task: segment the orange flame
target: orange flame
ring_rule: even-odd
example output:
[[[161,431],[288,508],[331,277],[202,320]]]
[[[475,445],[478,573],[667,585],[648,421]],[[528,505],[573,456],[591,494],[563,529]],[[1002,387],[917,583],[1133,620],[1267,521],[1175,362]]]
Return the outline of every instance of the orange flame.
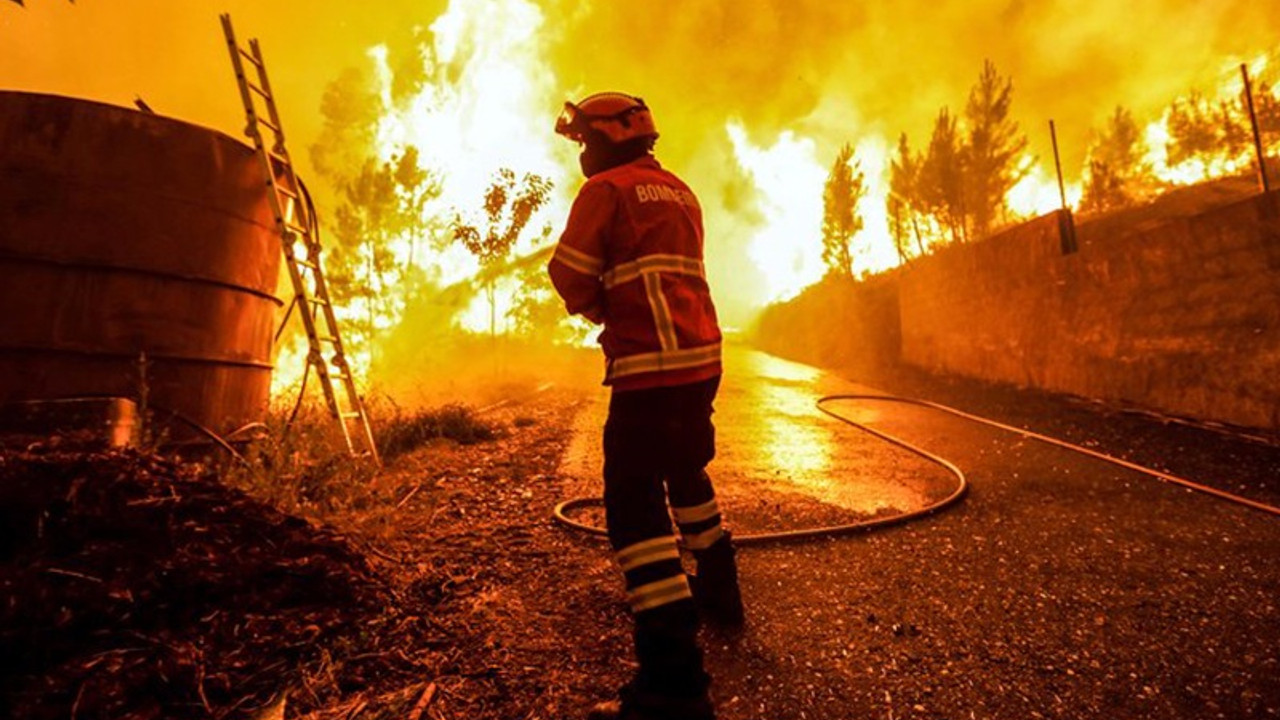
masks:
[[[554,181],[553,200],[540,211],[530,227],[559,229],[580,179],[574,158],[575,148],[550,132],[549,125],[560,101],[582,93],[566,91],[556,73],[553,42],[559,31],[542,4],[530,0],[452,0],[424,34],[420,50],[424,82],[408,96],[393,93],[395,79],[387,46],[376,46],[367,52],[377,80],[381,105],[374,152],[387,161],[411,145],[419,149],[421,166],[442,178],[442,193],[423,208],[422,224],[441,234],[449,217],[473,211],[497,168],[536,173]],[[834,111],[823,105],[807,118],[765,132],[740,114],[724,122],[722,138],[732,166],[707,162],[704,156],[681,157],[691,166],[688,179],[700,194],[712,192],[728,173],[743,187],[749,212],[735,214],[713,197],[704,203],[709,230],[732,228],[744,244],[752,278],[724,269],[735,267],[725,254],[736,251],[721,238],[708,238],[710,273],[726,285],[755,283],[747,293],[757,307],[793,296],[825,275],[821,234],[823,189],[836,144],[853,141],[867,191],[857,207],[865,225],[854,241],[854,274],[871,273],[898,265],[899,258],[890,234],[886,208],[889,157],[896,144],[879,128],[840,138],[831,128],[848,125],[818,115]],[[1006,223],[1056,210],[1062,201],[1051,163],[1028,153],[1018,160],[1026,175],[1008,192]],[[1146,127],[1149,158],[1162,181],[1185,184],[1239,169],[1251,159],[1242,156],[1170,167],[1163,154],[1169,136],[1167,115]],[[416,264],[444,285],[476,276],[478,261],[459,246],[445,242],[410,253],[408,236],[393,240],[397,260]],[[479,295],[457,320],[470,331],[486,329],[490,311]],[[1077,206],[1083,193],[1079,181],[1065,184],[1067,204]],[[509,283],[498,292],[498,317],[505,315],[514,286]],[[663,126],[664,136],[696,136],[691,127]],[[548,239],[525,239],[516,252],[527,253]],[[400,320],[394,313],[378,322],[388,328]],[[1220,94],[1238,94],[1238,87],[1225,82]],[[1251,70],[1261,74],[1267,63],[1255,59]],[[365,311],[357,306],[346,311],[354,316]]]

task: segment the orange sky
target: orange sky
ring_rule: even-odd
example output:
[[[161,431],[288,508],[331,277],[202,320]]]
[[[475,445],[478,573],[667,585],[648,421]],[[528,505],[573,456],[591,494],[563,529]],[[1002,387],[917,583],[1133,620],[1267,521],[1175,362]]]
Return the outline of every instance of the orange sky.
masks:
[[[294,147],[297,156],[319,129],[317,110],[326,83],[346,67],[363,64],[366,49],[407,26],[434,16],[443,2],[380,3],[378,12],[361,12],[359,3],[324,0],[269,2],[244,0],[80,0],[73,5],[63,0],[28,0],[26,10],[10,3],[0,3],[0,88],[68,95],[132,107],[134,96],[142,96],[157,112],[240,135],[243,115],[217,16],[230,11],[243,41],[252,36],[260,38],[289,133],[303,145]]]
[[[1173,94],[1216,73],[1215,60],[1279,45],[1280,3],[1251,0],[1096,0],[1068,3],[1052,0],[911,0],[843,3],[826,0],[697,0],[642,3],[541,0],[556,52],[553,63],[566,88],[621,85],[662,105],[677,127],[701,123],[719,134],[726,116],[740,115],[752,131],[798,125],[830,134],[832,149],[844,141],[831,126],[846,117],[847,134],[871,127],[890,137],[906,129],[920,145],[939,106],[960,107],[986,56],[1015,81],[1015,104],[1039,154],[1048,151],[1044,121],[1056,116],[1068,161],[1082,159],[1085,133],[1120,103],[1139,109],[1165,105]],[[448,4],[443,0],[398,0],[370,3],[330,0],[78,0],[28,0],[26,10],[10,2],[0,3],[0,87],[71,95],[127,105],[139,94],[160,112],[235,133],[241,119],[217,20],[218,12],[231,11],[241,35],[261,38],[288,123],[297,139],[308,143],[318,127],[316,112],[324,85],[345,67],[363,65],[365,48],[432,21]]]

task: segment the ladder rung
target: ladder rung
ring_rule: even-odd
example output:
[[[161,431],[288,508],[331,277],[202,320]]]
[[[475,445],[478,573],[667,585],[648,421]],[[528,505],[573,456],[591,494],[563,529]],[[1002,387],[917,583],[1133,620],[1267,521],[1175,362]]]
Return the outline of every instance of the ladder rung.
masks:
[[[306,297],[305,301],[313,304],[322,306],[326,306],[331,305],[329,301],[325,299],[312,297]]]
[[[262,67],[262,63],[252,54],[237,46],[238,53],[246,59],[247,59],[257,67]]]
[[[277,181],[273,183],[277,191],[281,194],[295,200],[299,200],[299,195],[294,191],[282,185]]]
[[[344,419],[353,419],[361,417],[361,413],[358,411],[348,411],[339,413],[340,417]]]
[[[244,83],[249,89],[261,97],[268,101],[272,100],[271,95],[264,89],[246,79]]]
[[[307,228],[288,221],[283,221],[283,224],[286,229],[300,235],[305,235],[309,232]]]
[[[268,120],[263,118],[255,113],[256,122],[270,129],[277,134],[281,132],[280,128]]]
[[[296,265],[301,266],[315,271],[319,271],[319,266],[315,263],[311,261],[297,258],[296,257],[291,260]]]

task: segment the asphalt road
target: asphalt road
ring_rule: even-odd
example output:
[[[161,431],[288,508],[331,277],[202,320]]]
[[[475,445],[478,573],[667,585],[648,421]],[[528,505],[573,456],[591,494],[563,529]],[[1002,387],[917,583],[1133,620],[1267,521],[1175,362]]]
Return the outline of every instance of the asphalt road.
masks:
[[[720,717],[726,720],[884,718],[1280,718],[1280,518],[1185,490],[1111,465],[929,410],[879,402],[849,401],[833,408],[939,454],[963,468],[972,490],[960,505],[921,522],[853,537],[743,549],[739,558],[750,626],[739,639],[705,635]],[[729,521],[739,533],[786,529],[908,508],[946,491],[952,479],[933,465],[819,414],[812,403],[823,394],[903,391],[978,412],[1130,457],[1271,501],[1275,494],[1280,451],[1213,433],[1090,409],[1058,398],[975,385],[889,378],[897,387],[861,385],[751,351],[731,350],[716,415],[720,453],[710,468]],[[598,433],[606,397],[581,417],[563,472],[580,477],[584,493],[596,488]]]

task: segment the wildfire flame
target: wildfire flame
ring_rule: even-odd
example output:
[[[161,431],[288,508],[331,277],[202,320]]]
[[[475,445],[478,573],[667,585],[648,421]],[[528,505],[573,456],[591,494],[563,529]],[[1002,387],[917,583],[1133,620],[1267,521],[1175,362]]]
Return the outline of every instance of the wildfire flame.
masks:
[[[795,294],[824,275],[821,257],[822,189],[839,147],[851,143],[868,188],[859,208],[865,226],[855,239],[854,273],[873,272],[899,263],[886,218],[889,167],[899,133],[906,130],[916,152],[928,145],[928,123],[943,105],[959,110],[985,56],[1016,81],[1013,113],[1031,142],[1019,165],[1029,171],[1007,195],[1008,212],[995,225],[1054,210],[1061,203],[1044,118],[1059,119],[1068,204],[1080,203],[1089,135],[1117,104],[1129,106],[1142,136],[1141,152],[1158,186],[1194,183],[1218,174],[1246,172],[1254,161],[1250,147],[1171,162],[1171,103],[1199,81],[1205,103],[1227,103],[1241,118],[1239,62],[1246,60],[1256,89],[1274,87],[1274,54],[1258,54],[1280,13],[1272,3],[1151,3],[1143,33],[1130,33],[1105,3],[1052,11],[1026,3],[920,0],[877,6],[796,0],[782,24],[769,3],[689,0],[675,17],[632,3],[571,4],[544,0],[429,0],[358,9],[343,3],[315,6],[313,36],[300,40],[293,5],[248,3],[233,8],[246,35],[262,36],[296,158],[319,133],[312,102],[324,85],[357,57],[375,84],[372,144],[351,152],[388,161],[414,146],[420,167],[439,178],[441,192],[422,207],[419,231],[390,239],[393,262],[413,266],[440,286],[477,277],[478,261],[447,237],[449,219],[476,213],[498,168],[547,177],[555,188],[516,252],[524,255],[552,242],[580,181],[573,146],[549,130],[562,101],[610,88],[643,95],[654,109],[661,133],[657,156],[700,194],[707,224],[707,268],[722,316],[743,325],[756,307]],[[130,104],[138,94],[162,112],[239,134],[244,124],[231,87],[218,94],[191,79],[225,56],[215,27],[191,10],[202,2],[160,4],[123,0],[118,3],[29,3],[0,17],[0,41],[14,57],[0,68],[5,86]],[[141,52],[141,34],[165,38],[173,63],[159,67]],[[457,320],[469,330],[487,329],[488,310],[478,294]],[[296,380],[303,351],[283,349],[277,387]],[[392,303],[373,325],[385,329],[403,326],[404,303]],[[406,59],[401,40],[416,19],[418,48]],[[497,292],[499,318],[510,304],[510,284]],[[1125,72],[1082,74],[1090,67],[1124,68]],[[323,223],[332,228],[334,208],[321,205]],[[403,291],[394,284],[371,289],[390,296]],[[356,303],[348,317],[369,314]],[[93,72],[109,60],[114,72]],[[405,64],[417,65],[406,85]]]
[[[773,298],[788,297],[821,278],[825,271],[821,259],[822,190],[827,170],[817,161],[815,143],[809,138],[797,138],[792,132],[782,132],[770,147],[754,146],[742,125],[735,122],[727,125],[726,130],[733,146],[736,160],[751,180],[758,195],[758,208],[764,219],[763,225],[749,241],[748,253],[765,277],[767,297]]]
[[[1146,126],[1144,137],[1147,150],[1146,159],[1159,179],[1173,186],[1186,186],[1214,178],[1243,173],[1256,163],[1252,145],[1234,152],[1225,147],[1213,155],[1195,155],[1175,164],[1170,161],[1168,150],[1174,135],[1170,127],[1173,116],[1173,105],[1161,117]],[[1245,124],[1242,79],[1239,68],[1243,64],[1254,81],[1266,77],[1270,61],[1269,55],[1263,54],[1243,63],[1232,62],[1226,64],[1227,72],[1220,78],[1211,92],[1202,97],[1202,101],[1212,105],[1235,109],[1237,118],[1241,126]]]
[[[386,161],[409,146],[420,148],[420,165],[441,177],[440,194],[423,208],[423,222],[475,210],[498,169],[510,168],[518,174],[535,173],[551,180],[558,191],[549,204],[540,211],[531,225],[554,224],[566,214],[573,167],[572,147],[549,136],[548,128],[561,90],[545,62],[544,17],[538,6],[523,0],[455,0],[430,27],[431,41],[422,47],[422,61],[427,81],[410,97],[396,101],[391,96],[393,77],[383,45],[369,51],[378,72],[384,111],[377,128],[377,154]],[[479,270],[477,259],[457,244],[419,256],[415,263],[438,274],[439,282],[447,285],[472,276]],[[468,311],[463,325],[478,330],[487,320],[478,316],[482,303],[476,302]],[[527,243],[515,249],[518,254],[534,249]]]
[[[423,81],[413,93],[395,95],[396,78],[386,45],[368,50],[381,105],[374,151],[381,160],[390,160],[410,146],[420,149],[420,166],[441,178],[441,193],[422,208],[422,223],[441,233],[440,219],[473,211],[498,168],[534,173],[553,180],[555,191],[532,225],[549,229],[561,227],[571,198],[580,181],[572,145],[548,131],[559,101],[580,95],[580,89],[566,87],[556,73],[551,43],[557,34],[542,5],[528,0],[453,0],[422,35],[419,51]],[[901,262],[890,234],[887,209],[889,157],[894,144],[887,133],[865,132],[855,137],[838,137],[829,132],[830,122],[796,122],[794,127],[760,133],[748,119],[737,116],[724,120],[722,138],[734,167],[717,166],[717,173],[734,173],[749,190],[750,217],[719,218],[728,211],[713,195],[720,178],[709,175],[705,163],[694,162],[687,178],[703,196],[709,229],[733,228],[737,250],[716,236],[707,238],[710,275],[739,282],[723,255],[745,251],[758,285],[748,293],[759,306],[793,296],[825,275],[821,235],[823,189],[836,148],[843,142],[855,143],[855,159],[865,176],[866,194],[858,204],[864,227],[855,240],[854,273],[878,272]],[[1053,165],[1028,152],[1016,160],[1024,174],[1006,197],[1008,223],[1056,210],[1062,201]],[[1146,158],[1164,183],[1184,184],[1243,169],[1251,158],[1193,159],[1171,168],[1164,153],[1170,138],[1168,113],[1145,127]],[[458,245],[445,243],[411,252],[412,237],[392,241],[398,262],[412,262],[444,285],[476,276],[478,261]],[[464,328],[485,329],[490,311],[478,295],[458,319]],[[527,254],[555,237],[532,233],[516,251]],[[1072,178],[1064,187],[1068,204],[1078,206],[1082,195],[1081,182]],[[500,318],[510,305],[508,286],[497,296]],[[679,135],[688,128],[666,126],[658,115],[663,135]],[[1220,96],[1238,95],[1239,89],[1225,83]],[[1253,61],[1252,70],[1260,74],[1267,66],[1265,59]],[[290,375],[282,372],[279,382],[288,383]]]

